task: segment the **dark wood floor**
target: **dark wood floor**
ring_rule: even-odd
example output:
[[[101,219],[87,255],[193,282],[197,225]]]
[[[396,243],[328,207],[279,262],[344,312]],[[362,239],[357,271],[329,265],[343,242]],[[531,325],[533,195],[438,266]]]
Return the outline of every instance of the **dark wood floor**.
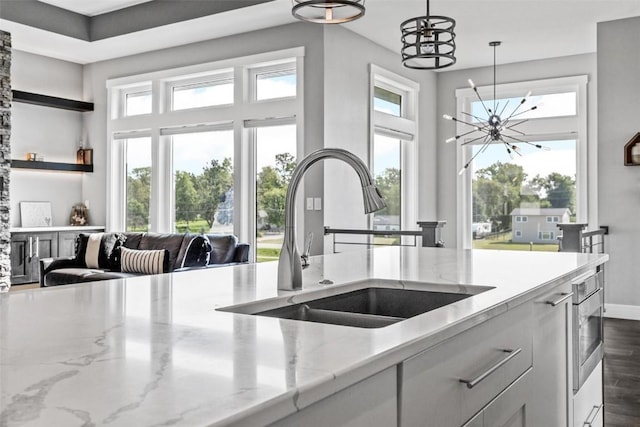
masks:
[[[635,321],[615,319],[605,319],[604,324],[605,349],[604,370],[604,379],[605,423],[606,427],[621,427],[640,426],[640,321]]]

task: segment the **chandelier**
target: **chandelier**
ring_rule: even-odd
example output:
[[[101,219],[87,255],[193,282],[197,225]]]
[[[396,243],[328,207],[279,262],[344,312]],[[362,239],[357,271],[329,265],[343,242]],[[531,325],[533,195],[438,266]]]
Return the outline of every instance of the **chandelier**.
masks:
[[[315,23],[338,24],[349,22],[362,17],[365,13],[364,0],[292,0],[293,5],[292,12],[293,16],[303,21]]]
[[[417,69],[441,69],[455,64],[456,60],[454,55],[456,46],[454,29],[456,21],[449,17],[430,15],[429,0],[426,0],[426,15],[409,19],[401,23],[401,41],[403,45],[401,51],[403,65],[408,68]]]
[[[473,123],[445,114],[442,118],[472,127],[474,129],[447,139],[445,143],[450,143],[475,132],[481,132],[482,135],[461,144],[463,146],[481,141],[481,147],[461,169],[458,174],[462,175],[476,157],[485,151],[490,144],[495,143],[503,144],[508,154],[512,159],[514,154],[522,155],[520,148],[517,144],[527,144],[548,151],[550,148],[521,139],[525,134],[515,128],[529,120],[517,118],[530,111],[536,110],[538,106],[533,106],[521,111],[521,107],[526,103],[531,91],[525,95],[508,115],[504,118],[504,113],[510,101],[506,99],[504,104],[501,108],[496,96],[496,47],[501,45],[501,41],[493,41],[488,44],[494,49],[493,68],[493,105],[487,106],[480,95],[477,88],[470,78],[469,83],[479,100],[486,114],[486,118],[479,117],[471,113],[463,112],[464,115],[469,116],[471,121],[475,120],[478,123]]]

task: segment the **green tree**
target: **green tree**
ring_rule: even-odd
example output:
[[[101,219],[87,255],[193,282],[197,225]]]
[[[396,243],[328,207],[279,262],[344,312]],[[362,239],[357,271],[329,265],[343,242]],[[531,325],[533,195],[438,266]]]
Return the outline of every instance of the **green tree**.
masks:
[[[143,167],[141,168],[135,168],[127,175],[127,230],[147,230],[149,222],[149,209],[151,181],[151,167]]]
[[[296,165],[295,158],[289,153],[280,153],[275,156],[275,166],[264,166],[258,174],[257,181],[257,187],[258,209],[265,212],[267,216],[266,220],[271,227],[278,228],[284,226],[284,212],[287,188]]]
[[[575,179],[569,176],[560,174],[561,173],[553,172],[544,178],[537,176],[532,180],[532,185],[538,188],[540,193],[546,196],[547,205],[553,208],[567,208],[573,213],[575,213]]]
[[[225,202],[227,192],[233,188],[233,176],[232,163],[230,158],[224,158],[221,162],[215,159],[211,160],[209,164],[203,168],[203,173],[196,178],[196,189],[198,196],[199,213],[200,211],[210,228],[214,223],[219,204]]]
[[[184,171],[176,171],[175,176],[175,217],[176,221],[185,221],[188,229],[189,222],[197,218],[197,212],[198,196],[195,184],[196,177],[191,173]]]
[[[511,228],[511,211],[516,207],[520,206],[521,198],[521,189],[526,180],[526,174],[521,166],[511,163],[496,162],[488,167],[478,170],[472,182],[474,202],[473,221],[491,221],[495,230]]]
[[[400,216],[401,210],[401,171],[396,168],[386,168],[383,173],[376,176],[375,179],[375,184],[383,197],[387,205],[384,209],[376,212],[376,215],[387,215]]]

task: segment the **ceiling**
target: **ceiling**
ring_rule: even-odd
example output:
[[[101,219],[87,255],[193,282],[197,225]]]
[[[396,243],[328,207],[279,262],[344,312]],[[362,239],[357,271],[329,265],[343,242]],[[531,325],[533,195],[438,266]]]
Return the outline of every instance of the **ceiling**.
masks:
[[[596,51],[596,30],[597,22],[640,16],[640,0],[433,0],[430,5],[432,14],[450,16],[456,20],[457,64],[447,70],[490,65],[494,59],[488,41],[499,40],[504,42],[497,52],[497,63],[517,62],[587,53]],[[291,0],[275,0],[270,2],[108,38],[91,42],[75,39],[0,18],[0,28],[12,33],[14,48],[80,63],[87,63],[240,33],[295,22],[290,13]],[[424,14],[425,2],[421,0],[366,0],[366,16],[343,26],[396,52],[400,50],[400,22]],[[145,2],[151,8],[151,3],[172,1],[165,0],[41,0],[59,7],[89,16],[94,16]]]
[[[94,16],[106,13],[139,4],[151,1],[152,0],[38,0],[45,3],[88,16]]]

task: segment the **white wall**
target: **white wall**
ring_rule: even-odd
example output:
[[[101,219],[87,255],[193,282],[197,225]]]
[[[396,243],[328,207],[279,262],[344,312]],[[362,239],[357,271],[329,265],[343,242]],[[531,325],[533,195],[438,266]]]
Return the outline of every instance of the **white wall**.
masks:
[[[455,123],[441,118],[443,114],[456,115],[456,102],[455,91],[459,88],[468,88],[468,79],[472,79],[477,86],[493,85],[493,66],[438,73],[437,86],[437,169],[437,181],[438,219],[448,221],[443,230],[443,239],[447,247],[455,247],[457,243],[457,190],[458,170],[456,160],[460,144],[444,144],[446,139],[456,134]],[[596,54],[586,54],[566,57],[501,65],[497,65],[497,84],[581,75],[587,75],[589,80],[587,89],[588,105],[588,185],[593,195],[589,201],[589,218],[590,228],[596,228],[600,224],[608,224],[598,217],[596,178],[598,169],[596,128],[597,106]]]
[[[339,147],[351,151],[368,164],[371,146],[369,128],[370,64],[374,64],[420,84],[419,115],[419,138],[413,143],[417,144],[419,185],[417,219],[422,220],[436,220],[435,127],[435,109],[436,77],[434,72],[410,70],[402,66],[399,52],[394,52],[340,26],[326,26],[324,35],[325,81],[324,123],[325,145],[329,147]],[[342,162],[331,161],[325,164],[325,224],[334,228],[368,228],[367,216],[363,214],[362,192],[357,177],[351,168]],[[331,253],[331,239],[326,238],[325,253]],[[402,228],[417,229],[417,224],[407,224]]]
[[[14,102],[12,109],[12,132],[11,141],[12,159],[25,159],[26,152],[35,152],[43,156],[46,161],[75,163],[78,144],[82,136],[83,115],[90,114]],[[19,201],[50,201],[52,206],[53,225],[68,225],[72,204],[82,202],[82,185],[83,175],[78,173],[12,169],[10,187],[11,209],[11,227],[20,227]],[[82,100],[82,66],[77,64],[14,50],[12,61],[12,89],[78,100]]]
[[[640,167],[623,167],[623,147],[640,129],[640,51],[636,43],[640,38],[640,17],[598,24],[598,57],[597,61],[598,83],[598,97],[599,179],[600,193],[599,202],[601,223],[610,226],[610,233],[607,237],[608,252],[610,257],[606,272],[607,279],[606,298],[609,316],[640,319]]]

